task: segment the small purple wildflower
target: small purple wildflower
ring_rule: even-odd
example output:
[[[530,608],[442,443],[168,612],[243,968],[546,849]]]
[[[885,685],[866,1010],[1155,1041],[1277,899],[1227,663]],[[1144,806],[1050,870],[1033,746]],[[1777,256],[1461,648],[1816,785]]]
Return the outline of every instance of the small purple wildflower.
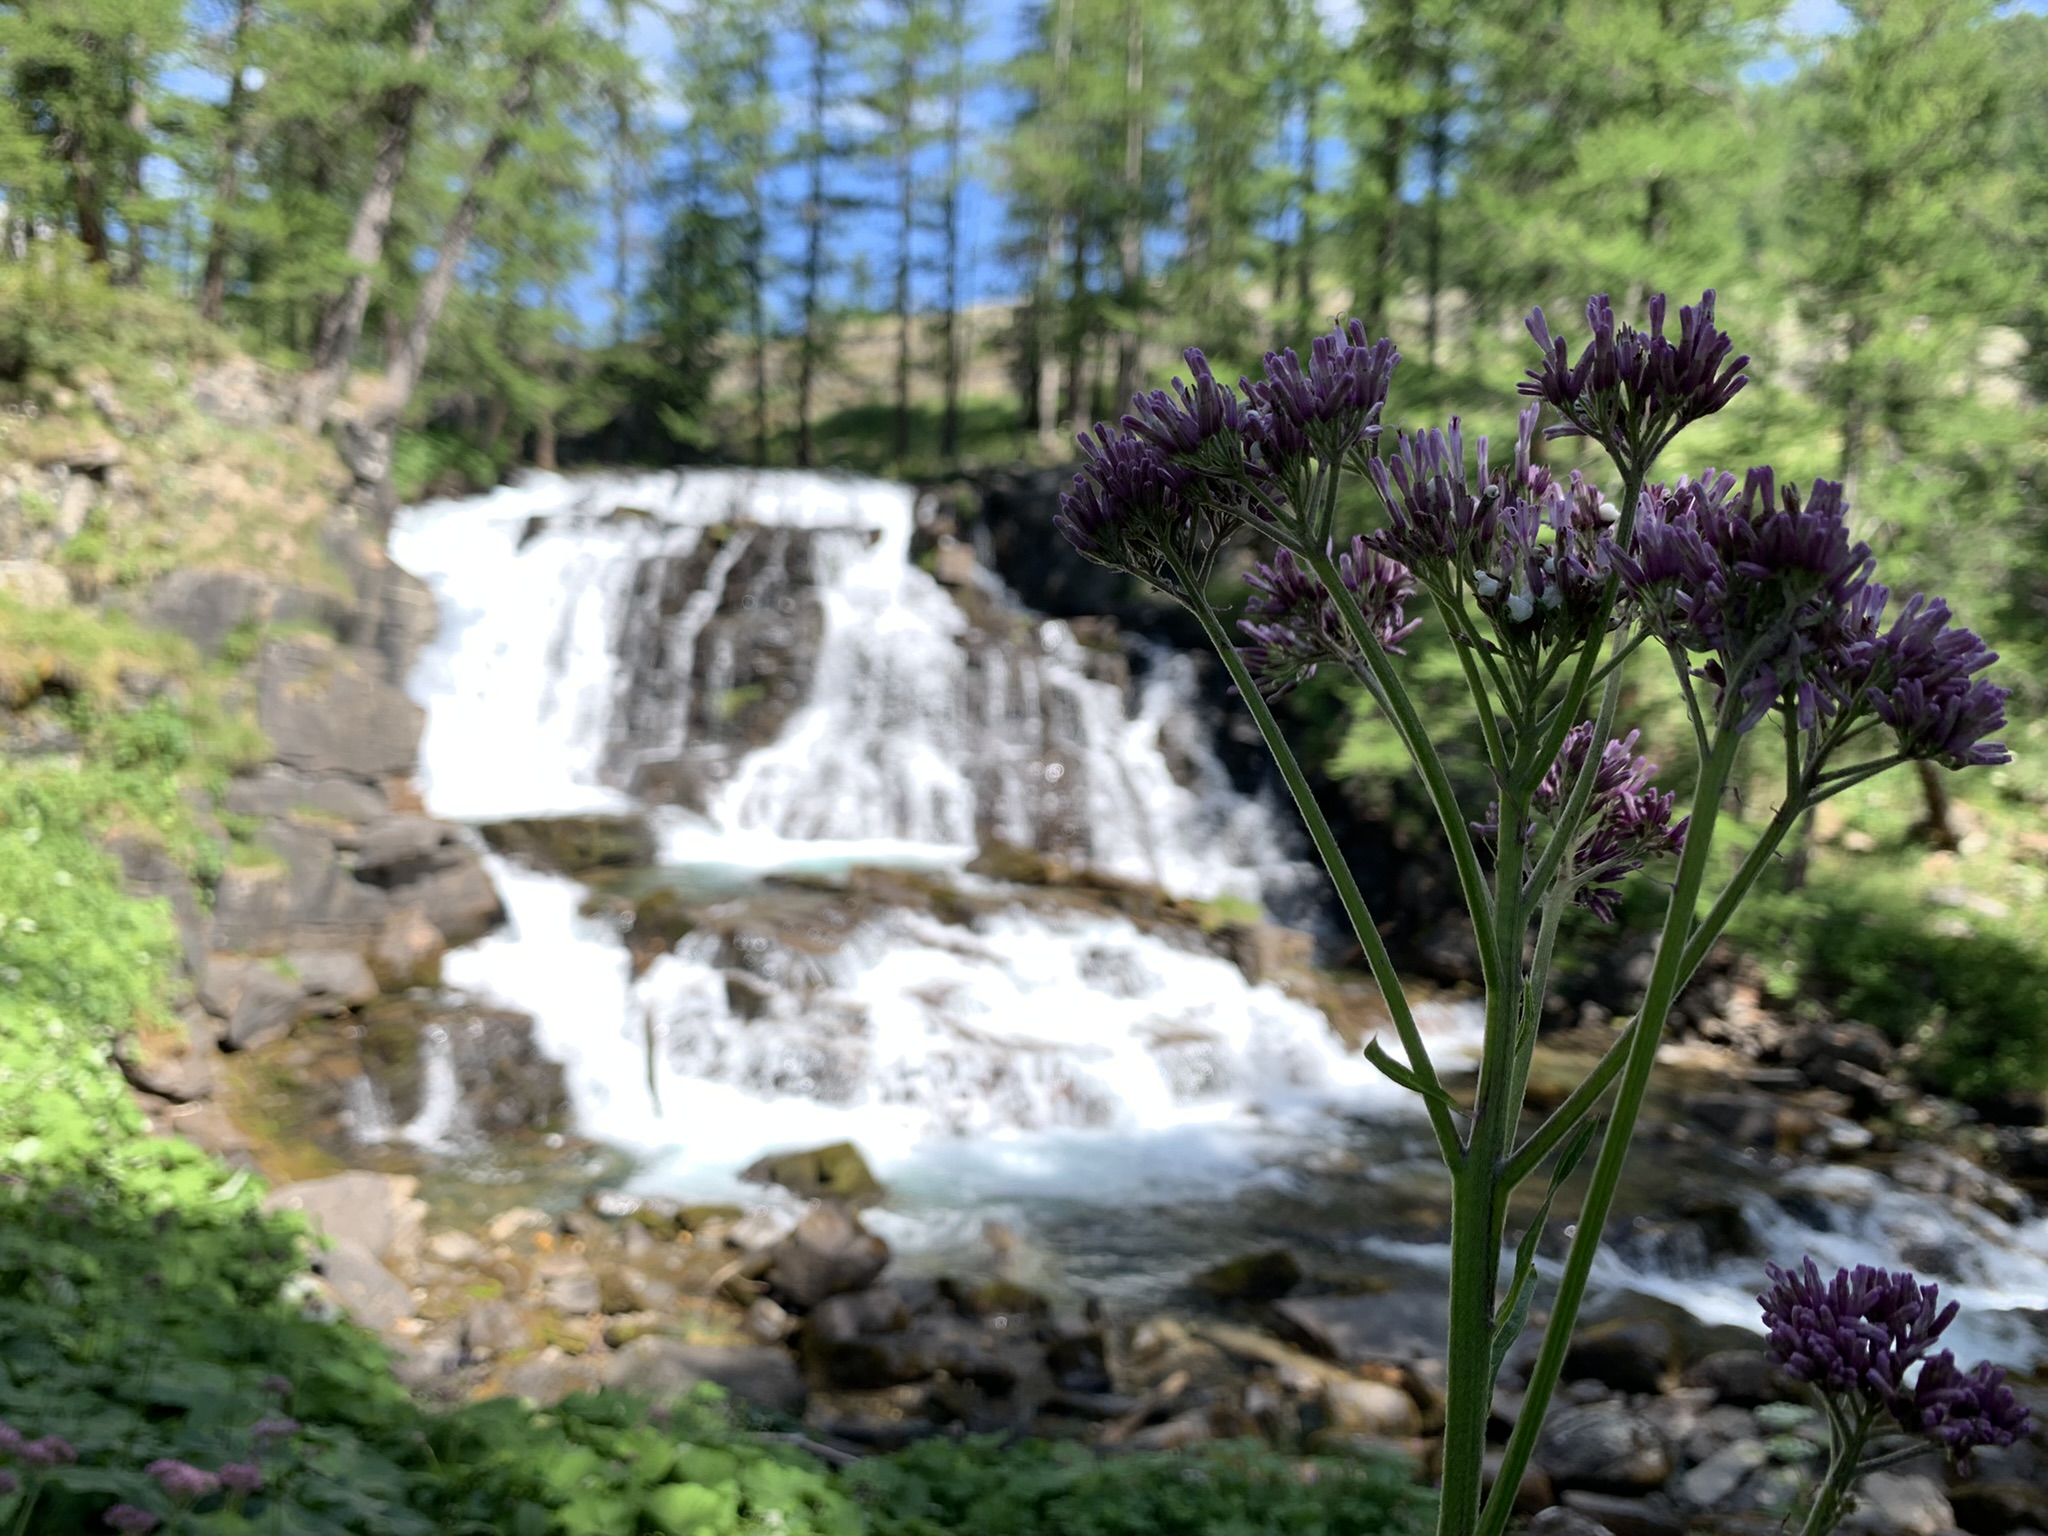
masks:
[[[1640,733],[1634,731],[1607,743],[1595,768],[1594,783],[1570,858],[1559,877],[1573,884],[1573,900],[1607,923],[1618,916],[1621,879],[1654,858],[1681,854],[1691,818],[1672,819],[1677,796],[1650,787],[1659,765],[1632,752]],[[1552,820],[1563,810],[1584,767],[1593,736],[1592,721],[1574,726],[1532,797],[1531,808],[1537,817]],[[1498,837],[1498,804],[1473,829],[1484,836]]]
[[[1866,692],[1874,711],[1895,733],[1900,753],[1910,758],[1934,760],[1952,768],[1999,765],[2012,759],[2004,743],[1985,739],[2004,728],[2007,689],[1975,676],[1998,660],[1997,655],[1975,633],[1954,625],[1946,602],[1915,595],[1877,644]]]
[[[1960,1469],[1967,1470],[1971,1453],[1981,1447],[2008,1447],[2031,1431],[2031,1414],[2006,1384],[2003,1369],[1983,1361],[1966,1374],[1956,1366],[1953,1353],[1945,1350],[1925,1360],[1910,1396],[1901,1397],[1893,1405],[1894,1416],[1908,1432],[1927,1434],[1939,1440]]]
[[[69,1441],[52,1433],[33,1440],[25,1441],[16,1449],[16,1455],[28,1466],[41,1467],[75,1463],[78,1459],[76,1450]]]
[[[222,1480],[215,1474],[176,1458],[160,1458],[145,1466],[145,1473],[157,1481],[168,1496],[183,1501],[195,1501],[219,1490]]]
[[[0,1419],[0,1455],[13,1455],[18,1453],[26,1438],[15,1427]]]
[[[1434,586],[1456,580],[1455,571],[1489,561],[1495,545],[1503,487],[1489,474],[1486,437],[1477,439],[1477,476],[1469,476],[1460,419],[1453,417],[1447,427],[1415,435],[1400,434],[1393,452],[1369,463],[1367,471],[1387,510],[1390,524],[1371,536],[1371,544]]]
[[[285,1440],[297,1435],[302,1427],[298,1421],[289,1417],[278,1416],[260,1419],[251,1425],[250,1430],[253,1439],[260,1444],[265,1442]]]
[[[1146,439],[1099,424],[1092,433],[1078,438],[1084,461],[1068,492],[1062,494],[1054,525],[1085,557],[1156,580],[1166,580],[1169,547],[1191,556],[1201,553],[1191,548],[1192,510],[1182,494],[1190,476]]]
[[[289,1400],[294,1389],[291,1380],[277,1373],[266,1376],[259,1385],[261,1391],[275,1396],[282,1400]]]
[[[10,1472],[0,1470],[0,1497],[10,1496],[18,1491],[20,1486],[19,1480]]]
[[[1937,1286],[1920,1284],[1912,1274],[1858,1266],[1824,1282],[1810,1256],[1797,1271],[1766,1266],[1773,1287],[1759,1296],[1768,1332],[1768,1350],[1790,1376],[1832,1394],[1857,1394],[1878,1407],[1890,1409],[1911,1391],[1904,1380],[1958,1313],[1957,1303],[1940,1306]]]
[[[1176,376],[1167,390],[1156,390],[1132,396],[1131,413],[1123,417],[1123,427],[1169,456],[1197,458],[1217,452],[1231,465],[1242,463],[1248,412],[1234,391],[1216,379],[1202,350],[1190,347],[1183,354],[1194,380],[1192,388]]]
[[[1306,368],[1292,348],[1265,354],[1262,380],[1243,379],[1240,386],[1254,406],[1246,428],[1268,466],[1279,474],[1310,456],[1335,466],[1380,435],[1379,417],[1400,355],[1387,338],[1369,343],[1362,321],[1355,319],[1313,340]]]
[[[1592,335],[1575,364],[1563,339],[1552,336],[1541,307],[1531,310],[1526,327],[1545,357],[1540,367],[1530,370],[1518,391],[1552,405],[1565,421],[1547,430],[1548,437],[1585,436],[1600,444],[1626,472],[1642,472],[1688,423],[1721,410],[1746,385],[1747,356],[1729,358],[1733,342],[1714,325],[1715,293],[1710,288],[1697,305],[1680,308],[1680,334],[1674,341],[1664,334],[1667,300],[1661,293],[1649,299],[1650,332],[1617,322],[1607,295],[1594,295],[1585,308]]]
[[[114,1530],[136,1536],[155,1530],[161,1523],[159,1516],[149,1511],[128,1503],[117,1503],[108,1509],[103,1516],[105,1523]]]
[[[1257,565],[1245,578],[1254,591],[1238,628],[1253,642],[1239,651],[1266,696],[1276,698],[1309,679],[1324,663],[1361,669],[1364,661],[1343,622],[1335,600],[1316,573],[1283,547],[1269,564]],[[1401,644],[1422,622],[1405,618],[1404,605],[1416,587],[1407,569],[1370,549],[1363,538],[1354,537],[1350,548],[1337,558],[1338,573],[1386,652],[1401,654]]]
[[[264,1484],[264,1475],[261,1467],[253,1462],[232,1462],[221,1465],[217,1474],[221,1486],[234,1493],[247,1494],[261,1490]]]

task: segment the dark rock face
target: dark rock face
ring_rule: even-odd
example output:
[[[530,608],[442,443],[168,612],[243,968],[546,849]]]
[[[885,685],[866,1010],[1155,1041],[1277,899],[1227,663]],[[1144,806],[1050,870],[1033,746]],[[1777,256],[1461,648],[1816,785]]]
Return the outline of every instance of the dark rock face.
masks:
[[[632,792],[702,810],[711,792],[745,751],[772,741],[809,693],[825,620],[812,565],[818,535],[806,530],[742,526],[708,533],[689,554],[650,558],[636,572],[631,604],[632,626],[619,643],[627,683],[612,751],[612,769]]]
[[[1713,1390],[1717,1402],[1748,1408],[1774,1402],[1803,1400],[1803,1389],[1782,1371],[1763,1350],[1718,1350],[1694,1362],[1684,1373],[1683,1385]]]
[[[465,1131],[486,1136],[552,1129],[567,1120],[569,1106],[562,1066],[543,1057],[534,1040],[532,1018],[516,1011],[484,1007],[424,1008],[400,999],[369,1008],[362,1016],[362,1032],[356,1044],[361,1069],[386,1116],[394,1123],[408,1123],[420,1112],[425,1096],[425,1058],[428,1048],[444,1049],[458,1089]]]
[[[1565,1378],[1573,1380],[1590,1378],[1618,1391],[1637,1393],[1655,1392],[1676,1365],[1678,1344],[1670,1328],[1658,1320],[1608,1322],[1585,1329],[1574,1337],[1564,1364]]]
[[[1192,1281],[1195,1289],[1217,1300],[1255,1302],[1274,1301],[1289,1294],[1303,1279],[1299,1263],[1283,1248],[1232,1259],[1196,1275]]]
[[[779,1300],[805,1311],[836,1295],[860,1290],[872,1283],[888,1262],[889,1250],[883,1239],[865,1231],[849,1208],[830,1199],[812,1206],[791,1234],[774,1249],[766,1277]]]
[[[373,652],[297,638],[272,641],[265,649],[261,668],[258,720],[272,742],[276,761],[301,772],[344,774],[370,781],[411,771],[424,721],[423,711],[387,680],[384,659]]]
[[[493,851],[540,869],[572,874],[598,869],[639,867],[654,864],[657,850],[653,835],[643,818],[628,816],[586,815],[569,817],[517,819],[489,824],[479,830]]]

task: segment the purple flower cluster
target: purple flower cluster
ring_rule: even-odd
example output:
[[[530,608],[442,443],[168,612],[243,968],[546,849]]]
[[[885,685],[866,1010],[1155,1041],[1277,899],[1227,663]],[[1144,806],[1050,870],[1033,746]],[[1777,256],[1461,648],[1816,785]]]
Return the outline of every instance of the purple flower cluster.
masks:
[[[1598,619],[1610,574],[1608,534],[1617,517],[1610,503],[1577,471],[1562,481],[1533,459],[1532,444],[1540,408],[1532,406],[1521,414],[1513,463],[1496,471],[1489,462],[1489,439],[1477,438],[1474,471],[1468,474],[1460,422],[1414,437],[1403,435],[1393,453],[1367,467],[1389,515],[1388,525],[1371,536],[1372,546],[1412,567],[1424,582],[1449,598],[1466,588],[1508,643],[1579,640]]]
[[[1606,923],[1616,920],[1622,879],[1654,858],[1682,854],[1690,818],[1673,819],[1677,796],[1651,788],[1659,765],[1632,752],[1640,733],[1632,731],[1624,737],[1607,742],[1594,769],[1594,780],[1580,828],[1558,830],[1574,838],[1571,855],[1559,877],[1573,884],[1573,900]],[[1532,797],[1531,808],[1537,817],[1554,821],[1562,813],[1584,768],[1593,738],[1593,723],[1587,720],[1572,729]],[[1499,836],[1497,804],[1474,830],[1485,836]]]
[[[1840,485],[1820,480],[1803,501],[1795,485],[1778,486],[1768,466],[1751,469],[1739,495],[1732,475],[1714,472],[1645,491],[1628,548],[1614,547],[1613,560],[1639,616],[1665,644],[1711,657],[1700,673],[1717,688],[1722,717],[1740,731],[1750,730],[1779,702],[1789,703],[1802,731],[1867,707],[1894,730],[1900,754],[1960,767],[2009,761],[2003,745],[1985,739],[2003,726],[2007,691],[1976,676],[1997,659],[1977,635],[1953,625],[1947,604],[1915,597],[1888,631],[1879,628],[1890,593],[1873,580],[1875,563],[1867,545],[1851,538]]]
[[[0,1455],[12,1456],[26,1466],[39,1469],[74,1463],[78,1460],[76,1448],[61,1436],[51,1434],[31,1439],[4,1421],[0,1421]]]
[[[103,1516],[105,1523],[113,1530],[135,1536],[141,1536],[156,1529],[161,1524],[160,1517],[149,1511],[128,1503],[117,1503],[108,1509]]]
[[[1386,339],[1368,343],[1362,324],[1353,322],[1313,341],[1306,365],[1293,350],[1266,354],[1262,379],[1241,378],[1236,391],[1219,381],[1199,348],[1184,353],[1193,383],[1175,377],[1168,388],[1137,394],[1118,427],[1100,424],[1079,439],[1083,465],[1061,503],[1055,526],[1087,557],[1175,591],[1174,564],[1201,573],[1223,535],[1240,522],[1260,527],[1303,550],[1327,546],[1329,505],[1317,488],[1379,437],[1379,419],[1398,354]]]
[[[1239,651],[1264,694],[1276,698],[1314,676],[1319,666],[1329,663],[1360,670],[1364,662],[1342,621],[1336,601],[1316,573],[1283,546],[1270,563],[1256,566],[1245,578],[1254,591],[1239,626],[1251,642]],[[1422,622],[1405,618],[1404,606],[1416,585],[1406,568],[1367,547],[1365,539],[1354,538],[1349,549],[1337,558],[1338,573],[1384,650],[1401,655],[1401,644]]]
[[[1745,385],[1748,356],[1729,358],[1733,343],[1714,325],[1715,293],[1708,289],[1697,306],[1681,307],[1679,336],[1674,340],[1664,334],[1668,300],[1660,293],[1649,300],[1650,331],[1618,323],[1606,294],[1590,298],[1586,312],[1593,336],[1574,363],[1564,340],[1553,336],[1540,306],[1531,312],[1526,327],[1545,357],[1541,366],[1530,371],[1518,391],[1552,405],[1565,420],[1546,436],[1585,436],[1600,444],[1626,473],[1642,473],[1686,424],[1721,410]]]
[[[1957,1304],[1941,1305],[1936,1285],[1922,1285],[1912,1274],[1859,1266],[1824,1281],[1810,1257],[1795,1271],[1766,1266],[1773,1286],[1759,1297],[1768,1333],[1768,1350],[1789,1375],[1835,1398],[1854,1400],[1870,1412],[1888,1413],[1905,1431],[1937,1438],[1960,1466],[1978,1446],[2008,1446],[2030,1429],[2030,1414],[2004,1383],[2004,1371],[1986,1362],[1965,1374],[1948,1351],[1930,1356],[1929,1351],[1957,1314]]]
[[[144,1467],[145,1473],[156,1481],[168,1496],[179,1501],[194,1502],[219,1490],[221,1486],[221,1477],[182,1460],[161,1457]]]

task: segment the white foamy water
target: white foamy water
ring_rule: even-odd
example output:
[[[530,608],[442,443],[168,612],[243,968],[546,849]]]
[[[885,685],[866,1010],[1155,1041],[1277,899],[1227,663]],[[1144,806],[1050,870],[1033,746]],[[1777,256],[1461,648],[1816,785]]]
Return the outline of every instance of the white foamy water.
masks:
[[[762,1151],[851,1138],[884,1170],[951,1168],[978,1184],[1113,1193],[1245,1173],[1262,1141],[1312,1133],[1330,1108],[1402,1114],[1401,1095],[1337,1041],[1320,1012],[1268,986],[1251,986],[1230,962],[1177,947],[1118,918],[1002,912],[965,929],[910,912],[884,913],[792,989],[771,989],[767,1007],[735,1012],[724,972],[690,939],[637,980],[612,928],[578,913],[584,893],[574,882],[493,859],[489,867],[511,913],[507,928],[447,958],[448,983],[533,1012],[544,1052],[565,1063],[580,1128],[642,1153],[644,1186],[712,1193]],[[1476,1019],[1469,1006],[1425,1006],[1422,1018],[1452,1053],[1469,1048]]]

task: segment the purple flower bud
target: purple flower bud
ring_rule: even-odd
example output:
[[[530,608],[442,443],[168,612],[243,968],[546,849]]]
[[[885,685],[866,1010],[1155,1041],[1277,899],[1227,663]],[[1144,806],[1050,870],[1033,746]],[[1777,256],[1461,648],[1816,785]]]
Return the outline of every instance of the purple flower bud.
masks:
[[[1192,389],[1176,376],[1168,390],[1137,394],[1131,401],[1132,411],[1123,418],[1123,427],[1170,456],[1198,456],[1214,448],[1241,462],[1247,414],[1236,393],[1216,379],[1204,354],[1197,348],[1188,348],[1183,355],[1195,380]]]
[[[1958,1313],[1956,1303],[1940,1306],[1937,1286],[1921,1284],[1908,1272],[1887,1272],[1867,1266],[1841,1271],[1824,1283],[1810,1256],[1797,1271],[1766,1266],[1773,1286],[1759,1297],[1768,1333],[1767,1349],[1788,1374],[1832,1394],[1857,1394],[1870,1404],[1895,1411],[1902,1398],[1911,1394],[1904,1380]]]
[[[258,1491],[264,1486],[264,1476],[261,1466],[252,1462],[232,1462],[221,1465],[217,1474],[221,1486],[235,1493],[248,1494]]]
[[[1927,1434],[1939,1440],[1960,1469],[1967,1470],[1971,1453],[1980,1446],[2007,1447],[2031,1432],[2031,1414],[2005,1383],[2005,1371],[1985,1361],[1966,1374],[1957,1367],[1952,1353],[1945,1350],[1925,1360],[1910,1396],[1903,1395],[1892,1404],[1895,1417],[1908,1432]]]
[[[222,1481],[215,1474],[178,1459],[161,1458],[148,1464],[144,1469],[146,1474],[156,1480],[166,1494],[175,1499],[187,1502],[195,1501],[219,1490]]]
[[[1309,455],[1333,465],[1380,434],[1378,421],[1399,355],[1388,339],[1368,343],[1363,323],[1356,319],[1313,341],[1306,368],[1292,349],[1265,354],[1263,380],[1241,380],[1241,387],[1255,408],[1246,426],[1268,466],[1276,472]]]
[[[128,1503],[117,1503],[108,1509],[103,1516],[104,1522],[113,1530],[135,1536],[155,1530],[162,1523],[157,1515],[149,1511]]]
[[[75,1463],[78,1459],[76,1449],[62,1437],[52,1434],[21,1443],[15,1454],[28,1466],[41,1467]]]
[[[1239,650],[1265,695],[1276,698],[1314,676],[1318,666],[1328,663],[1362,670],[1364,660],[1341,618],[1337,604],[1317,574],[1283,547],[1269,564],[1257,565],[1245,578],[1254,591],[1239,627],[1253,643]],[[1337,558],[1339,574],[1384,650],[1401,655],[1400,643],[1418,628],[1422,620],[1406,620],[1403,606],[1416,587],[1406,568],[1368,548],[1365,539],[1354,537],[1350,549]]]
[[[1999,659],[1974,632],[1953,625],[1947,603],[1915,595],[1876,646],[1867,692],[1874,711],[1896,734],[1899,750],[1908,757],[1930,759],[1952,768],[1999,765],[2012,759],[2003,743],[1985,739],[2004,728],[2008,689],[1974,677]]]
[[[1622,879],[1654,858],[1682,854],[1690,818],[1672,819],[1677,796],[1650,788],[1659,765],[1632,752],[1640,733],[1633,731],[1603,747],[1585,813],[1559,878],[1573,885],[1573,900],[1607,923],[1616,920]],[[1572,728],[1533,796],[1530,805],[1535,817],[1553,822],[1565,806],[1584,767],[1593,736],[1593,723],[1588,721]],[[1498,803],[1474,829],[1482,836],[1498,837]]]
[[[1181,496],[1187,474],[1172,464],[1152,443],[1132,433],[1117,432],[1099,423],[1092,434],[1078,438],[1085,464],[1061,499],[1054,526],[1084,555],[1097,562],[1146,576],[1160,564],[1159,552],[1189,518]]]
[[[1388,512],[1389,525],[1371,536],[1372,545],[1431,582],[1448,578],[1455,569],[1489,562],[1495,545],[1503,488],[1488,475],[1486,438],[1477,439],[1477,478],[1469,476],[1460,419],[1453,417],[1446,428],[1417,435],[1401,434],[1393,453],[1372,461],[1367,470]]]
[[[281,1417],[265,1417],[251,1425],[250,1434],[259,1444],[268,1441],[288,1439],[298,1434],[302,1427],[296,1419]]]
[[[1730,359],[1732,341],[1714,326],[1715,293],[1708,289],[1697,306],[1681,307],[1679,337],[1674,341],[1663,334],[1668,301],[1660,293],[1649,300],[1650,331],[1646,334],[1616,321],[1608,296],[1596,295],[1586,305],[1592,337],[1575,364],[1564,341],[1552,335],[1540,306],[1531,312],[1526,326],[1544,356],[1542,365],[1530,371],[1518,391],[1552,405],[1565,418],[1547,436],[1587,436],[1600,444],[1620,464],[1641,473],[1684,425],[1721,410],[1746,383],[1747,356]]]

